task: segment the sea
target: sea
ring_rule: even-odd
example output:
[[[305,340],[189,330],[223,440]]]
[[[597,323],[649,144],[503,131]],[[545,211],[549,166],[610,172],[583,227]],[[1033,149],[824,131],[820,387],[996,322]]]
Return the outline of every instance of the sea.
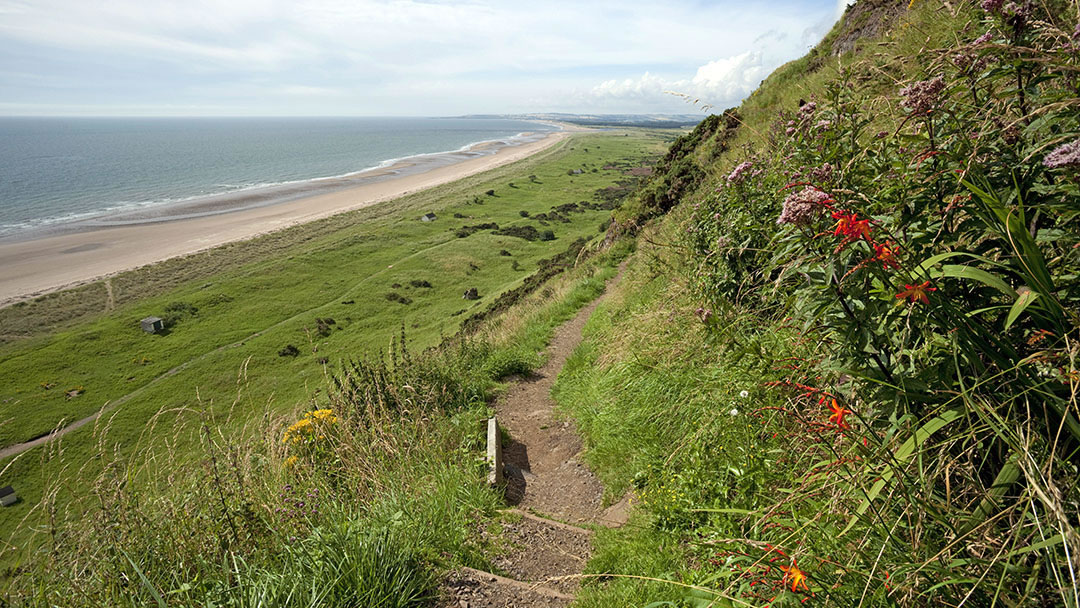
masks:
[[[0,118],[0,239],[11,240],[103,226],[131,224],[226,212],[258,205],[266,205],[354,185],[366,179],[387,179],[399,174],[427,170],[535,140],[558,127],[543,122],[482,118]]]

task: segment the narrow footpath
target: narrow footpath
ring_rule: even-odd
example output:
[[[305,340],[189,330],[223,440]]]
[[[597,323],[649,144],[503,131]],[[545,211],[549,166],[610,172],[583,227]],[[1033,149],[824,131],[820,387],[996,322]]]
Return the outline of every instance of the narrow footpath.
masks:
[[[591,551],[591,531],[583,525],[620,526],[627,520],[628,499],[603,509],[603,486],[583,461],[583,443],[572,421],[557,418],[551,391],[559,372],[582,340],[582,329],[593,312],[606,296],[607,291],[557,330],[547,350],[547,362],[538,372],[515,385],[496,405],[497,421],[511,438],[503,444],[504,471],[508,509],[500,520],[505,551],[493,560],[497,574],[464,568],[451,573],[443,585],[443,608],[560,608],[570,605]],[[608,288],[621,278],[625,263],[608,283]]]

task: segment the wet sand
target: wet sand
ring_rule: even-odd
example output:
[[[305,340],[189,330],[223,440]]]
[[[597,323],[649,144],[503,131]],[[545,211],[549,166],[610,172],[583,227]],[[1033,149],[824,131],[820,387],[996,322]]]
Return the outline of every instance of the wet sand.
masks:
[[[330,191],[311,195],[300,193],[281,202],[247,207],[221,214],[213,201],[206,201],[183,217],[167,219],[141,216],[119,217],[89,225],[82,231],[43,237],[25,241],[0,243],[0,306],[167,259],[196,252],[360,208],[447,183],[525,158],[566,138],[568,132],[555,132],[539,140],[497,149],[494,154],[478,156],[418,173],[410,173],[410,161],[362,177],[368,178],[358,185],[328,184]]]

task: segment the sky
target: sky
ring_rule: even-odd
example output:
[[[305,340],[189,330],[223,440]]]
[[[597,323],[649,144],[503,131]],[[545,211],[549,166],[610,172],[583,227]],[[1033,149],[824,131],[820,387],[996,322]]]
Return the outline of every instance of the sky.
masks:
[[[643,0],[598,1],[521,0],[0,0],[0,115],[227,116],[443,116],[486,113],[700,113],[705,105],[720,109],[735,105],[777,66],[801,56],[825,34],[842,12],[847,0]]]

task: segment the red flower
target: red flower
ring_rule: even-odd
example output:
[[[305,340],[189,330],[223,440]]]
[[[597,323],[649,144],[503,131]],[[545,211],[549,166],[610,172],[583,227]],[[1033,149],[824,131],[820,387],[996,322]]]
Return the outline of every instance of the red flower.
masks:
[[[870,220],[866,219],[860,220],[856,214],[844,211],[834,211],[831,216],[838,221],[834,231],[834,236],[843,236],[843,244],[851,243],[861,238],[863,239],[870,240]]]
[[[806,583],[808,577],[798,568],[794,559],[791,566],[781,566],[780,569],[785,573],[784,577],[786,581],[791,583],[791,591],[795,593],[800,585],[806,592],[810,591]]]
[[[890,243],[876,243],[873,245],[876,256],[872,259],[881,263],[883,268],[887,269],[889,268],[900,269],[900,262],[896,255],[896,248],[894,244]]]
[[[828,418],[829,422],[833,424],[840,429],[846,429],[851,428],[844,418],[848,414],[854,413],[850,410],[845,408],[838,403],[837,399],[833,398],[829,407],[831,414]]]
[[[930,287],[930,281],[926,281],[921,284],[917,285],[906,284],[904,290],[894,296],[899,299],[909,299],[910,303],[920,302],[929,305],[928,293],[938,289],[934,287]]]

